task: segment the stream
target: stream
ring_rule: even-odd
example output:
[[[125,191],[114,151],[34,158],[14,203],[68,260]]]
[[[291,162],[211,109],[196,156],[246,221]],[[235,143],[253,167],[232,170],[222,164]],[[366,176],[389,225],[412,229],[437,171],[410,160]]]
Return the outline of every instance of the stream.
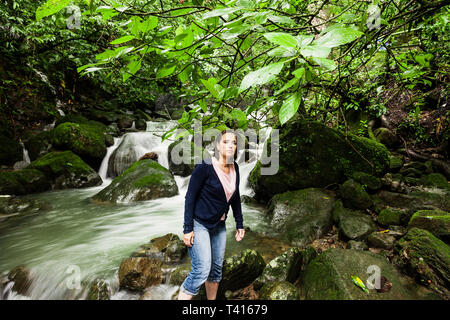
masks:
[[[104,181],[102,185],[90,188],[57,190],[23,196],[24,199],[38,199],[50,203],[52,208],[35,214],[7,220],[0,225],[0,275],[5,276],[13,268],[19,265],[25,265],[30,271],[32,283],[26,297],[10,290],[11,283],[6,286],[0,296],[9,299],[84,299],[87,293],[85,284],[100,279],[108,283],[113,291],[111,299],[138,299],[140,294],[119,290],[118,271],[121,261],[126,258],[141,245],[148,242],[153,238],[173,233],[182,238],[182,232],[184,209],[184,198],[189,181],[189,177],[174,176],[180,193],[174,197],[131,203],[126,202],[110,205],[100,205],[91,203],[87,198],[97,193],[111,183],[112,177],[106,177],[109,158],[122,142],[125,137],[131,140],[137,159],[147,152],[155,152],[159,154],[158,162],[168,168],[167,148],[171,141],[161,143],[160,135],[171,126],[171,122],[147,122],[147,132],[131,132],[114,139],[114,145],[108,148],[107,153],[98,172]],[[264,232],[268,223],[262,217],[262,210],[243,204],[242,208],[245,226],[256,232]],[[252,195],[252,191],[248,184],[248,177],[256,162],[240,163],[241,180],[240,185],[241,195]],[[229,256],[239,250],[239,246],[233,247],[235,226],[231,208],[226,222],[228,238],[226,256]],[[165,284],[152,287],[155,299],[170,299],[178,287]],[[118,152],[114,161],[121,161]],[[260,154],[262,140],[256,151]]]

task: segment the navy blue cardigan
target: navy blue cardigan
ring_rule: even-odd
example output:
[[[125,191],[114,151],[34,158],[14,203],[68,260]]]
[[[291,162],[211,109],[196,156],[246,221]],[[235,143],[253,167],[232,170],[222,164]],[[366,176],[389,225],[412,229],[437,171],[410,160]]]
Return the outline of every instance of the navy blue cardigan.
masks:
[[[211,159],[206,159],[196,166],[191,176],[187,192],[185,198],[185,204],[183,234],[193,231],[193,218],[210,230],[218,224],[223,214],[228,214],[230,204],[231,205],[236,223],[236,229],[243,229],[243,222],[239,189],[239,168],[236,162],[234,162],[236,174],[236,190],[228,202],[226,199],[226,195],[219,178],[212,164]]]

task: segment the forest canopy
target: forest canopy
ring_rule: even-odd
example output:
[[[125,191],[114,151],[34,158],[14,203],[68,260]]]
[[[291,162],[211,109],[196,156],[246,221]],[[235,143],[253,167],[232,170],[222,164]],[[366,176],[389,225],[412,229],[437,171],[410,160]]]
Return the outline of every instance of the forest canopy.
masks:
[[[416,93],[412,115],[418,113],[427,100],[427,93],[438,87],[443,97],[448,94],[449,16],[449,1],[407,1],[401,0],[345,1],[305,1],[301,0],[279,1],[235,0],[230,1],[104,0],[50,0],[41,2],[33,17],[35,26],[51,20],[47,34],[36,35],[34,41],[39,44],[39,50],[44,50],[59,41],[70,42],[74,39],[86,38],[99,25],[109,30],[106,44],[93,50],[82,59],[71,53],[81,76],[105,79],[133,87],[133,80],[149,85],[161,81],[180,89],[179,94],[190,98],[189,104],[178,123],[179,127],[192,131],[193,119],[202,119],[203,129],[231,126],[245,129],[251,119],[262,120],[269,126],[281,126],[294,117],[308,117],[335,124],[346,130],[345,111],[350,109],[367,111],[378,117],[386,112],[386,102],[395,92],[410,91]],[[173,134],[173,129],[165,138]]]

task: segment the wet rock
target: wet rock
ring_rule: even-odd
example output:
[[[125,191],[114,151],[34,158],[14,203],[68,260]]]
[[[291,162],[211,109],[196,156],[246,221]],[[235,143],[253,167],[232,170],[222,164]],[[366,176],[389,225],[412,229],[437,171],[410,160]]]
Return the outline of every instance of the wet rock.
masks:
[[[403,157],[401,156],[391,156],[390,159],[390,166],[389,171],[394,172],[396,172],[402,168],[404,162],[403,161]]]
[[[393,300],[424,299],[423,288],[413,283],[411,279],[401,274],[390,264],[388,260],[380,255],[367,251],[363,251],[351,249],[332,248],[325,251],[310,262],[305,272],[302,285],[305,292],[305,299],[310,300]],[[370,266],[372,269],[379,268],[381,275],[387,278],[392,283],[392,287],[388,292],[382,293],[378,293],[375,288],[375,278],[368,279],[372,275],[366,272]],[[369,289],[369,295],[352,283],[351,275],[357,275],[367,286],[367,281],[372,284],[373,289]]]
[[[102,280],[96,280],[95,282],[91,284],[87,295],[86,300],[110,300],[111,294],[111,289],[108,283]]]
[[[372,220],[371,216],[363,212],[358,210],[354,210],[343,207],[342,201],[337,200],[333,212],[333,216],[335,220],[338,224],[339,234],[342,239],[351,240],[362,240],[366,239],[368,235],[376,229],[376,225]]]
[[[14,281],[14,286],[13,284],[12,290],[13,290],[22,295],[26,295],[28,290],[31,286],[32,282],[30,271],[27,267],[23,265],[19,265],[12,269],[8,274],[8,278],[10,281]]]
[[[448,183],[447,178],[443,175],[439,173],[431,173],[427,175],[423,177],[422,176],[421,183],[426,186],[441,188],[443,189],[450,190],[450,183]]]
[[[360,241],[350,240],[349,242],[348,240],[347,247],[345,248],[349,249],[360,250],[368,250],[368,245],[364,242]]]
[[[298,300],[299,296],[298,289],[294,285],[289,282],[285,281],[273,281],[265,284],[260,291],[259,299],[264,300]]]
[[[326,234],[330,229],[332,225],[332,212],[334,201],[334,194],[330,191],[314,188],[309,188],[300,190],[287,192],[274,196],[269,203],[268,215],[269,213],[271,220],[270,224],[274,231],[278,233],[282,239],[288,241],[294,245],[301,247]]]
[[[339,191],[339,194],[342,198],[343,203],[345,207],[359,209],[365,209],[369,208],[373,205],[372,200],[368,193],[364,189],[361,184],[357,182],[352,179],[349,179],[343,183]]]
[[[135,128],[138,130],[146,131],[147,127],[147,122],[143,119],[139,119],[135,121]]]
[[[393,248],[396,241],[395,237],[386,233],[374,232],[367,237],[368,245],[371,247],[386,249],[388,250]]]
[[[171,274],[168,283],[172,285],[176,285],[180,286],[184,281],[188,275],[190,271],[191,267],[190,265],[184,265],[177,267]]]
[[[46,202],[36,199],[24,199],[20,197],[8,196],[0,196],[0,222],[15,217],[20,217],[25,215],[29,215],[36,214],[42,211],[50,209],[51,206]]]
[[[161,268],[162,262],[159,260],[140,257],[135,257],[123,260],[119,268],[119,283],[121,288],[127,288],[133,290],[141,291],[150,286],[153,285],[162,283],[163,277]]]
[[[45,174],[38,170],[31,168],[20,169],[22,170],[8,171],[0,171],[0,194],[19,195],[23,195],[33,193],[37,193],[47,191],[51,189],[51,184],[50,179],[45,176]]]
[[[392,148],[400,144],[400,139],[390,130],[387,128],[381,127],[374,130],[373,133],[377,141],[383,144],[388,148]]]
[[[109,202],[114,203],[123,201],[125,199],[130,202],[137,201],[143,201],[155,199],[163,197],[170,197],[178,194],[178,188],[172,174],[165,168],[155,161],[148,159],[137,161],[122,174],[114,179],[109,185],[91,198],[95,202]]]
[[[401,208],[388,207],[386,208],[381,210],[378,216],[378,223],[379,223],[384,226],[393,225],[406,225],[411,217],[410,210],[403,209]]]
[[[272,281],[285,281],[293,283],[297,279],[299,275],[301,270],[302,260],[302,249],[295,247],[289,249],[283,253],[279,256],[269,262],[265,267],[261,276],[257,278],[254,282],[254,287],[256,290],[260,289],[263,285]]]
[[[39,158],[31,163],[27,168],[30,169],[36,169],[44,173],[46,177],[52,181],[52,189],[81,188],[96,186],[101,185],[102,180],[96,171],[95,171],[78,156],[71,151],[58,152],[51,152]]]
[[[223,276],[219,287],[220,295],[222,295],[228,290],[233,291],[245,287],[251,283],[262,274],[263,271],[266,264],[263,258],[257,251],[250,249],[246,249],[239,254],[233,255],[225,260],[223,266]]]
[[[181,261],[185,256],[187,252],[187,248],[183,241],[179,239],[177,235],[170,233],[160,237],[154,238],[148,243],[140,246],[140,249],[132,253],[131,257],[146,257],[151,258],[158,259],[165,263],[176,263]]]

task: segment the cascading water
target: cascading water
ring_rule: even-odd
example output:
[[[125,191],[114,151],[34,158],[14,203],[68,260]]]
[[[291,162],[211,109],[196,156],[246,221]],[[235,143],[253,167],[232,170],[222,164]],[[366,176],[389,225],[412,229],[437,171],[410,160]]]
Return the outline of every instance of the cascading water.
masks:
[[[136,143],[134,148],[137,158],[148,152],[157,152],[159,164],[168,168],[168,146],[172,141],[161,141],[159,136],[175,124],[168,122],[147,122],[147,132],[133,132],[114,139],[114,145],[109,147],[98,173],[104,181],[101,186],[79,189],[58,190],[24,196],[23,198],[43,200],[51,204],[52,209],[31,216],[17,217],[0,223],[0,298],[7,299],[85,299],[89,283],[99,279],[108,282],[113,292],[111,299],[138,299],[140,295],[119,289],[118,282],[118,269],[122,260],[126,258],[141,245],[148,242],[153,238],[173,232],[182,238],[184,199],[190,177],[174,176],[180,192],[177,196],[133,203],[118,204],[111,206],[100,206],[85,200],[98,192],[112,182],[112,177],[107,177],[107,167],[111,156],[127,136]],[[11,282],[5,282],[2,289],[2,281],[10,270],[19,265],[25,265],[30,271],[32,283],[25,296],[11,290]],[[261,211],[243,204],[243,213],[245,225],[257,232],[267,228],[261,216]],[[241,195],[252,195],[252,191],[248,184],[248,177],[256,162],[256,158],[253,162],[240,164],[241,180],[240,187]],[[170,299],[178,287],[164,284],[150,288],[152,299]],[[230,211],[227,221],[228,239],[234,239],[235,222]],[[232,249],[227,249],[227,254],[231,254]],[[262,140],[257,147],[261,148]],[[255,152],[260,154],[259,148]],[[120,157],[113,161],[120,161]]]

